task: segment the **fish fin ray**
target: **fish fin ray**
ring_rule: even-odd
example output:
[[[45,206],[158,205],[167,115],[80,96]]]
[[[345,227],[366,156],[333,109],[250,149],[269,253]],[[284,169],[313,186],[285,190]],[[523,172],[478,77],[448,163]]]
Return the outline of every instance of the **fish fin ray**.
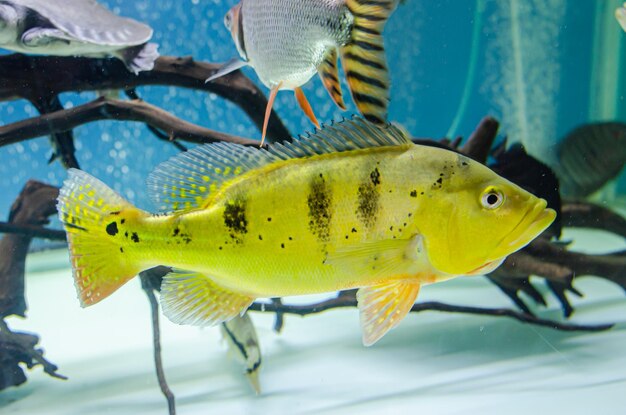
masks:
[[[303,91],[301,87],[297,87],[294,91],[295,96],[298,103],[300,107],[307,116],[315,126],[319,129],[320,125],[314,113],[312,108]]]
[[[377,125],[357,117],[352,119],[321,126],[323,127],[311,135],[294,137],[290,142],[274,143],[267,149],[270,153],[284,160],[294,158],[299,158],[368,148],[389,146],[412,145],[411,140],[397,127],[389,124],[385,125]]]
[[[233,58],[225,63],[212,75],[204,82],[207,83],[233,72],[244,67],[249,65],[249,63],[238,58]]]
[[[282,80],[276,86],[272,87],[270,93],[266,107],[263,127],[262,132],[261,147],[264,145],[267,129],[269,123],[269,119],[272,111],[273,104],[277,95],[278,91],[282,85]]]
[[[381,124],[386,122],[389,99],[389,76],[386,61],[382,33],[386,22],[397,6],[397,0],[382,0],[374,2],[367,0],[346,0],[346,5],[354,17],[354,22],[351,34],[351,40],[341,48],[342,61],[348,85],[354,101],[362,115],[371,122]]]
[[[72,37],[60,29],[36,27],[28,30],[22,34],[21,41],[27,47],[44,47],[60,43],[65,44],[70,44]]]
[[[413,264],[418,260],[417,251],[421,238],[418,236],[408,239],[390,239],[373,242],[366,242],[345,247],[329,252],[326,257],[325,264],[340,267],[344,267],[356,273],[356,277],[366,276],[374,278],[385,278],[390,275],[395,275],[404,273]]]
[[[64,225],[67,235],[75,285],[81,306],[86,307],[103,300],[136,275],[141,269],[120,250],[120,241],[116,240],[114,235],[107,234],[107,224],[112,223],[120,213],[134,210],[141,214],[148,215],[134,207],[102,182],[86,173],[76,169],[68,169],[68,177],[61,189],[57,201],[57,208],[60,220]]]
[[[181,153],[162,163],[149,175],[147,182],[149,195],[158,208],[163,211],[188,211],[207,206],[211,195],[223,186],[227,182],[246,172],[270,163],[279,159],[266,151],[256,148],[221,142],[199,146],[191,150]]]
[[[198,273],[176,270],[166,275],[163,280],[161,288],[161,302],[164,313],[173,323],[200,326],[210,326],[225,322],[245,312],[255,298],[235,292],[220,286],[208,276]]]
[[[420,285],[418,281],[403,279],[399,279],[373,286],[360,288],[357,293],[357,301],[359,310],[361,327],[362,327],[363,344],[368,347],[376,342],[381,338],[390,330],[398,325],[411,309],[419,293]]]
[[[322,62],[318,68],[318,72],[321,80],[326,89],[337,106],[343,110],[347,110],[343,98],[341,86],[338,75],[337,63],[338,57],[337,52],[337,48],[334,47],[329,49],[324,57]]]

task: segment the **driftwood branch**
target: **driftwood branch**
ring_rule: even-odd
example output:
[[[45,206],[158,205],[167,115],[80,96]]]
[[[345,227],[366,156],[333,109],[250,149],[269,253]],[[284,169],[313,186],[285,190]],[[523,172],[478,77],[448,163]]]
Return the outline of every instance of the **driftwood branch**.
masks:
[[[208,83],[204,81],[218,70],[221,65],[194,61],[191,57],[174,57],[162,56],[156,60],[154,70],[141,72],[137,75],[130,73],[118,59],[94,59],[67,57],[29,56],[14,54],[0,57],[0,101],[22,98],[32,102],[42,95],[57,95],[64,92],[76,92],[115,89],[125,90],[148,85],[162,85],[175,86],[213,93],[238,105],[248,116],[260,130],[263,124],[267,99],[260,89],[241,72],[237,71]],[[288,139],[291,135],[275,112],[272,112],[267,131],[268,142]]]
[[[165,132],[171,140],[179,139],[196,143],[204,143],[220,141],[230,142],[245,145],[259,145],[258,141],[222,133],[187,122],[176,117],[168,112],[146,102],[137,100],[127,101],[113,99],[99,98],[89,103],[72,108],[51,113],[0,127],[0,147],[37,137],[69,131],[81,125],[100,120],[138,121]]]

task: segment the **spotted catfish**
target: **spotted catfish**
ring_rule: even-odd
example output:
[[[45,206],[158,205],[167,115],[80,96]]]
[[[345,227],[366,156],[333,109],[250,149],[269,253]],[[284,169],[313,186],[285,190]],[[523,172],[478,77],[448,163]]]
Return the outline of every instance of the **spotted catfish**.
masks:
[[[400,130],[390,125],[379,126],[358,118],[323,128],[317,134],[261,149],[223,143],[202,146],[177,156],[159,166],[148,180],[151,197],[171,213],[151,214],[134,207],[95,178],[77,170],[71,170],[58,199],[58,212],[67,232],[76,286],[82,306],[88,306],[103,300],[140,271],[158,265],[171,265],[175,270],[164,278],[160,296],[165,314],[177,324],[214,325],[242,314],[256,298],[309,294],[356,288],[365,345],[371,345],[402,320],[413,304],[421,286],[456,276],[486,273],[498,266],[506,256],[526,245],[555,219],[555,211],[545,208],[547,203],[504,179],[486,167],[463,156],[447,150],[413,144]]]
[[[384,25],[397,6],[397,0],[242,0],[227,13],[224,24],[229,29],[242,60],[233,59],[214,74],[209,81],[246,65],[251,66],[265,85],[271,89],[262,136],[264,140],[271,107],[278,90],[294,90],[299,105],[315,125],[320,126],[301,88],[318,72],[324,85],[337,105],[345,110],[337,68],[338,54],[341,54],[347,81],[355,103],[365,118],[375,123],[385,123],[389,92],[389,79],[382,36]]]

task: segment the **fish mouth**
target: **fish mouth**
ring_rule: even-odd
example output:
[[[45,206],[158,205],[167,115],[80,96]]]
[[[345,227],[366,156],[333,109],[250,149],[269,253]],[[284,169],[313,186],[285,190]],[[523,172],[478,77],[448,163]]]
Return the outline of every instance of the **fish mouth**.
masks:
[[[552,208],[547,208],[547,202],[541,198],[526,214],[510,233],[502,240],[497,249],[499,253],[496,258],[502,258],[524,247],[545,230],[556,218],[556,213]]]

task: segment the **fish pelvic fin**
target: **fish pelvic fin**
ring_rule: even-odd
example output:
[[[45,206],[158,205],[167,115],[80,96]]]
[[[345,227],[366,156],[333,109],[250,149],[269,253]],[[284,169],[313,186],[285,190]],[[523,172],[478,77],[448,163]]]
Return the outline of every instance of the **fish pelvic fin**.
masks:
[[[312,108],[303,91],[300,87],[294,88],[294,93],[297,101],[300,107],[313,124],[319,129],[320,128],[320,124],[316,117]]]
[[[347,81],[354,101],[363,117],[372,122],[381,124],[386,122],[390,83],[386,60],[382,33],[386,22],[397,6],[397,0],[381,0],[377,1],[361,0],[347,0],[346,4],[354,19],[351,35],[351,40],[341,48],[342,61]]]
[[[338,60],[337,49],[333,47],[327,51],[322,62],[317,69],[321,80],[326,89],[337,106],[343,110],[347,109],[346,108],[343,98],[342,90],[338,76],[337,61]]]
[[[121,219],[131,216],[137,217],[148,214],[136,208],[117,194],[103,183],[86,173],[77,169],[68,169],[68,178],[61,188],[57,202],[57,208],[60,219],[66,230],[76,290],[82,307],[86,307],[96,303],[109,296],[138,273],[141,269],[130,252],[124,250],[126,243],[118,229]]]
[[[357,293],[357,299],[360,316],[360,321],[362,329],[362,338],[364,346],[370,346],[376,342],[381,338],[391,329],[398,325],[411,309],[419,293],[420,285],[418,281],[414,279],[404,278],[399,279],[373,286],[360,288]]]
[[[129,47],[116,52],[116,56],[123,61],[129,71],[133,72],[136,76],[140,72],[145,71],[149,71],[153,69],[155,64],[156,59],[160,56],[158,50],[158,44],[154,43],[147,43]]]
[[[177,270],[164,276],[161,288],[161,302],[164,313],[173,323],[200,326],[210,326],[229,321],[235,317],[243,314],[253,301],[254,297],[232,291],[219,285],[208,276],[198,273]]]

